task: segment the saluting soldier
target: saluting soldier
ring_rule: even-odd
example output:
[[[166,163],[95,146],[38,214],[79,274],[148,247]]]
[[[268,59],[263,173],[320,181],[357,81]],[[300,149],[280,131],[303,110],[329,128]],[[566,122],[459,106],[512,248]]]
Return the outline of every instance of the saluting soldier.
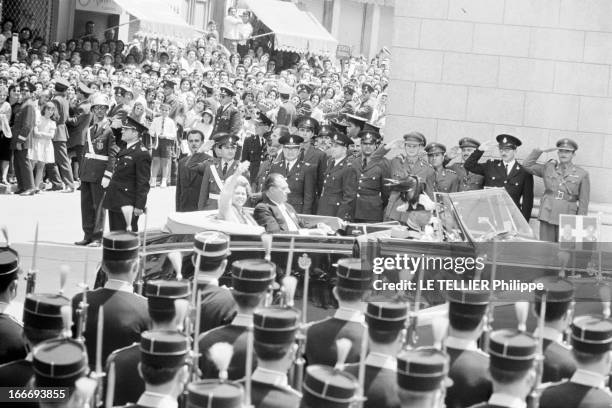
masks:
[[[297,213],[302,214],[312,214],[314,211],[314,204],[316,197],[316,175],[314,167],[309,163],[303,160],[300,148],[303,138],[298,135],[287,135],[280,138],[279,142],[283,147],[282,160],[271,164],[270,172],[282,174],[286,179],[290,191],[288,195],[287,202],[292,205]]]
[[[533,176],[524,169],[515,159],[516,150],[522,143],[519,139],[511,135],[501,134],[496,137],[501,157],[501,161],[500,159],[489,160],[485,163],[478,163],[485,151],[489,150],[493,143],[488,141],[482,144],[469,156],[464,165],[467,170],[484,176],[484,187],[504,187],[519,209],[527,221],[530,219],[533,203]]]
[[[92,108],[94,119],[94,123],[87,132],[85,143],[85,153],[80,166],[80,175],[81,183],[80,187],[82,228],[84,233],[84,238],[74,243],[77,245],[85,245],[99,247],[102,238],[105,216],[104,211],[98,211],[104,196],[104,189],[109,186],[115,167],[116,156],[119,150],[109,121],[106,115],[109,107],[107,97],[103,94],[96,94],[92,102]]]
[[[216,113],[214,127],[212,133],[214,135],[220,133],[226,133],[237,138],[238,138],[238,134],[242,126],[242,120],[240,112],[233,104],[233,98],[235,94],[234,90],[227,86],[221,86],[219,94],[220,98],[220,105]]]
[[[400,353],[405,333],[405,325],[408,314],[408,305],[403,302],[369,302],[365,314],[365,319],[368,325],[368,334],[369,338],[368,345],[369,352],[365,361],[365,387],[364,394],[367,399],[364,404],[364,408],[394,408],[399,407],[397,380],[397,362],[396,357]],[[352,364],[344,370],[358,378],[359,364]]]
[[[418,132],[412,132],[403,136],[404,152],[391,160],[391,177],[396,180],[400,180],[412,175],[418,177],[425,185],[425,193],[431,198],[433,198],[433,187],[435,180],[434,170],[430,164],[422,158],[422,150],[426,144],[426,140],[425,136]],[[385,154],[401,141],[395,141],[385,145],[381,151]],[[392,192],[389,201],[390,203],[396,201],[400,194]]]
[[[353,160],[352,166],[356,171],[358,175],[358,181],[353,218],[354,222],[382,222],[384,211],[389,198],[389,188],[385,185],[387,180],[390,176],[390,162],[384,157],[376,157],[372,154],[378,149],[380,143],[381,137],[379,133],[365,129],[358,134],[361,140],[361,155]]]
[[[238,137],[227,133],[218,133],[212,138],[215,142],[215,146],[220,154],[219,158],[201,163],[188,164],[188,168],[195,168],[202,176],[202,182],[197,206],[198,210],[213,210],[218,208],[218,203],[219,195],[223,187],[225,180],[235,172],[240,162],[234,159],[236,151]]]
[[[459,188],[459,179],[455,171],[445,168],[443,164],[446,152],[446,146],[440,143],[430,143],[425,148],[428,158],[429,164],[434,168],[434,180],[433,191],[436,192],[448,193],[457,192]]]
[[[482,175],[470,172],[465,168],[464,163],[471,154],[480,146],[480,142],[474,139],[467,137],[465,137],[459,140],[459,145],[463,162],[461,163],[454,163],[446,167],[456,172],[459,179],[459,191],[465,191],[478,190],[483,188],[484,178]]]
[[[4,364],[15,360],[19,360],[25,357],[26,353],[26,345],[22,336],[23,328],[22,323],[6,311],[11,306],[11,302],[17,297],[17,281],[20,271],[20,264],[18,252],[9,247],[0,247],[0,339],[0,364]]]
[[[151,320],[151,330],[155,331],[178,332],[184,321],[189,305],[190,286],[188,281],[174,281],[152,280],[145,282],[144,293],[147,298],[149,316]],[[138,367],[141,355],[140,342],[136,342],[131,345],[114,351],[108,357],[105,370],[108,374],[111,370],[115,373],[114,382],[107,380],[107,390],[111,390],[114,397],[112,405],[121,405],[131,402],[135,402],[145,390],[145,384],[139,374]]]
[[[134,232],[138,231],[138,217],[143,214],[146,207],[147,197],[150,187],[149,181],[151,172],[151,156],[148,150],[140,140],[140,136],[147,128],[129,116],[123,126],[122,140],[126,145],[116,154],[115,168],[110,179],[103,204],[109,214],[109,226],[111,231],[123,231],[127,229],[126,221],[121,208],[127,206],[133,207],[133,215],[131,223],[131,228]]]
[[[208,331],[199,337],[199,350],[208,350],[214,343],[225,342],[231,344],[234,351],[228,367],[228,378],[233,381],[245,377],[245,368],[247,344],[247,328],[253,325],[253,312],[263,301],[270,285],[274,282],[276,267],[273,263],[258,259],[236,260],[232,265],[231,271],[232,279],[232,286],[231,293],[235,301],[238,311],[231,323]],[[204,352],[198,362],[204,379],[218,378],[219,374],[218,369],[213,361],[216,357]]]
[[[104,235],[102,244],[103,248],[101,269],[109,277],[103,288],[87,291],[87,301],[89,305],[84,336],[91,368],[94,368],[96,352],[98,311],[100,306],[104,306],[102,361],[106,361],[107,357],[115,350],[129,345],[139,340],[140,333],[148,329],[150,324],[147,308],[147,301],[143,296],[133,293],[133,282],[137,272],[139,244],[138,235],[126,232],[111,232]],[[73,322],[77,321],[79,305],[83,299],[82,291],[72,298]]]
[[[358,175],[347,156],[348,150],[348,146],[353,143],[349,137],[337,131],[332,138],[332,146],[330,150],[331,156],[326,167],[325,177],[323,187],[317,209],[317,215],[334,216],[348,221],[352,220],[357,190],[357,181]]]
[[[540,400],[540,408],[546,408],[558,407],[571,408],[602,407],[612,406],[612,394],[606,386],[608,376],[610,372],[610,348],[612,344],[612,321],[608,318],[595,315],[586,315],[575,318],[571,326],[571,339],[572,353],[576,361],[577,369],[570,379],[559,383],[553,384],[543,390]]]
[[[115,140],[120,147],[124,147],[125,143],[122,139],[122,127],[129,114],[129,106],[125,103],[126,93],[132,93],[132,90],[123,85],[119,85],[114,88],[114,96],[116,103],[109,108],[108,116],[111,121],[111,127],[115,136]]]
[[[351,258],[346,258],[338,260],[337,269],[337,283],[333,293],[339,304],[339,308],[334,315],[310,325],[307,331],[307,337],[305,349],[308,363],[315,364],[334,365],[337,357],[336,339],[346,338],[352,341],[352,347],[346,359],[347,364],[359,362],[361,340],[364,333],[363,325],[364,319],[363,309],[364,302],[371,289],[372,271],[363,269],[361,259]]]
[[[590,179],[587,171],[573,164],[573,159],[578,146],[576,142],[565,137],[556,143],[556,148],[546,149],[534,149],[526,159],[523,165],[526,171],[543,179],[545,190],[541,200],[538,218],[540,222],[540,240],[555,242],[559,240],[559,215],[563,214],[578,215],[587,215],[590,197]],[[543,152],[554,151],[558,152],[558,161],[551,160],[544,164],[538,164],[537,160]]]
[[[327,155],[320,150],[314,147],[313,140],[319,132],[320,126],[316,119],[302,116],[296,120],[297,134],[303,138],[304,140],[302,147],[303,151],[302,161],[310,163],[317,175],[317,185],[316,189],[317,197],[320,196],[324,181],[327,162]]]
[[[212,158],[204,151],[209,148],[209,141],[204,142],[204,135],[200,130],[192,129],[187,134],[187,140],[190,150],[189,154],[180,159],[177,166],[176,203],[176,212],[196,211],[202,182],[202,176],[197,170],[197,166],[202,164]]]
[[[250,184],[254,183],[258,173],[260,165],[264,160],[267,148],[266,147],[267,143],[264,135],[269,132],[272,122],[266,115],[261,112],[258,112],[257,116],[252,119],[255,123],[255,130],[256,134],[250,136],[245,139],[243,145],[241,161],[250,161],[249,169],[250,175],[249,180]]]
[[[480,402],[488,400],[492,393],[492,383],[488,374],[489,356],[478,348],[477,343],[483,332],[485,315],[489,306],[490,293],[486,291],[447,291],[449,326],[449,331],[444,343],[447,352],[450,358],[449,378],[454,382],[447,390],[445,402],[447,407],[467,407]]]
[[[444,388],[448,385],[447,377],[449,369],[449,358],[447,354],[437,349],[429,347],[424,347],[411,350],[406,350],[399,355],[397,361],[397,375],[396,380],[399,391],[398,394],[401,408],[438,408],[444,406],[443,402]]]

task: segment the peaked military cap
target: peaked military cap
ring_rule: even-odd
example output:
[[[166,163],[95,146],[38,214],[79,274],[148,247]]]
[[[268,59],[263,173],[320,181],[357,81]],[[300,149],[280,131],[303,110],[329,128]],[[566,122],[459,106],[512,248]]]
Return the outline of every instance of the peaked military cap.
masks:
[[[124,129],[133,129],[140,133],[144,132],[148,130],[148,127],[147,127],[141,123],[129,116],[127,116],[123,122],[122,127]]]
[[[353,140],[345,134],[339,132],[335,132],[335,134],[331,137],[331,141],[336,144],[339,145],[346,147],[352,144],[354,144]]]
[[[363,127],[367,121],[367,119],[356,115],[350,114],[345,114],[346,121],[360,127]]]
[[[239,384],[230,382],[224,382],[217,380],[204,380],[193,382],[187,385],[187,408],[242,408],[244,390]]]
[[[462,148],[470,147],[477,148],[479,147],[481,143],[473,138],[465,137],[459,140],[459,147]]]
[[[175,311],[175,305],[174,301],[177,299],[186,299],[190,294],[190,286],[189,282],[185,280],[179,281],[155,280],[150,280],[145,283],[144,294],[147,298],[149,310],[162,311]]]
[[[279,141],[280,144],[286,147],[299,147],[304,141],[304,140],[301,136],[297,135],[285,135],[280,138]]]
[[[137,235],[133,233],[120,231],[113,232],[110,232],[105,234],[102,241],[103,251],[103,260],[126,260],[136,258],[138,254],[139,246],[139,240]]]
[[[358,133],[358,137],[360,138],[362,143],[369,143],[373,144],[379,142],[381,138],[380,134],[377,132],[372,131],[368,130],[362,130],[362,131]]]
[[[534,283],[540,283],[544,286],[542,290],[536,289],[534,292],[535,300],[540,302],[544,291],[547,295],[546,300],[547,303],[556,302],[571,302],[574,296],[574,285],[568,280],[554,276],[546,276],[534,280]]]
[[[229,249],[230,237],[223,233],[214,231],[198,232],[194,238],[194,252],[207,260],[213,261],[227,258],[231,253]]]
[[[284,345],[292,343],[295,339],[295,335],[299,327],[299,312],[295,309],[276,306],[257,308],[253,314],[254,340],[260,343],[271,345]]]
[[[556,145],[557,149],[570,150],[574,151],[578,150],[578,144],[573,140],[568,138],[564,138],[557,141]]]
[[[20,265],[18,252],[9,247],[0,247],[0,276],[4,275],[8,275],[14,273],[18,273]]]
[[[571,325],[571,346],[578,351],[593,354],[601,354],[609,351],[612,344],[612,320],[601,316],[588,315],[575,318]]]
[[[58,338],[45,341],[34,347],[32,354],[32,363],[36,378],[36,382],[37,386],[72,386],[76,380],[87,373],[89,368],[86,348],[83,344],[73,339],[67,338]]]
[[[47,330],[62,330],[64,326],[61,311],[62,307],[71,307],[70,299],[58,294],[31,293],[26,296],[23,309],[23,322],[25,327]]]
[[[231,267],[232,285],[233,289],[239,292],[248,293],[260,293],[266,291],[273,282],[276,275],[276,264],[262,259],[248,259],[244,260],[238,260],[233,262]]]
[[[238,137],[234,135],[229,134],[229,133],[222,132],[214,135],[212,139],[213,139],[216,145],[221,146],[228,145],[235,146],[238,140]]]
[[[449,358],[447,354],[435,348],[427,347],[410,350],[406,350],[399,355],[397,361],[397,382],[399,387],[405,390],[427,392],[439,389],[442,383],[446,379],[449,369]]]
[[[323,125],[320,130],[318,134],[314,137],[331,137],[336,129],[331,125]]]
[[[70,83],[66,80],[63,78],[59,78],[55,80],[54,89],[58,92],[63,92],[67,90],[70,87]]]
[[[426,143],[426,139],[424,135],[418,132],[411,132],[407,134],[403,135],[404,141],[412,141],[420,143],[423,146],[425,146],[427,142]]]
[[[363,127],[363,131],[371,131],[380,134],[380,126],[374,125],[374,124],[370,122],[366,122]]]
[[[408,307],[407,303],[401,302],[368,302],[365,314],[365,319],[368,324],[369,329],[392,331],[399,331],[404,327],[408,314]]]
[[[510,371],[521,371],[526,370],[532,367],[537,353],[536,350],[537,343],[533,336],[528,333],[519,330],[501,329],[491,333],[489,343],[489,348],[487,351],[490,356],[490,365],[497,368]]]
[[[348,133],[347,132],[347,124],[344,122],[336,121],[332,120],[331,122],[332,128],[332,132],[329,137],[333,136],[334,130],[344,134]]]
[[[303,383],[302,390],[303,395],[302,400],[308,407],[337,408],[348,408],[351,404],[355,402],[359,385],[357,379],[351,374],[323,365],[312,365],[307,367]]]
[[[483,316],[485,313],[490,300],[490,291],[485,291],[453,290],[455,291],[449,291],[445,294],[449,303],[449,313],[458,316],[474,317]]]
[[[315,119],[311,117],[305,116],[301,116],[296,119],[295,124],[298,129],[301,128],[311,129],[315,134],[319,134],[320,127],[319,122]]]
[[[351,290],[364,291],[371,288],[372,275],[372,271],[364,268],[366,267],[359,258],[343,258],[338,261],[336,274],[338,278],[338,282],[337,285],[342,288]]]
[[[439,153],[446,153],[446,146],[440,143],[434,142],[429,144],[425,147],[425,152],[429,155],[433,155]]]
[[[236,93],[235,92],[231,87],[227,86],[220,86],[220,91],[225,93],[226,94],[231,97],[235,96]]]
[[[146,331],[141,334],[140,348],[141,356],[141,363],[157,367],[173,368],[183,364],[190,351],[190,339],[185,334],[175,331]]]
[[[499,143],[499,147],[500,149],[504,148],[515,149],[520,146],[522,145],[522,143],[519,139],[514,136],[506,134],[501,134],[496,137],[497,142]]]

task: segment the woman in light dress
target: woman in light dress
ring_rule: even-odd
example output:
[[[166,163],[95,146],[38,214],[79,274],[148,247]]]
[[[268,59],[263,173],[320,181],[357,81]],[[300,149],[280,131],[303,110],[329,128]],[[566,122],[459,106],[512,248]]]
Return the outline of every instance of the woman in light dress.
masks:
[[[35,185],[37,192],[42,182],[44,173],[44,168],[46,163],[55,163],[52,140],[55,134],[56,128],[56,123],[54,119],[56,115],[56,106],[51,102],[47,102],[42,106],[40,116],[38,117],[36,125],[34,129],[32,141],[32,147],[29,151],[29,159],[33,162]]]
[[[1,174],[0,183],[7,185],[9,185],[8,176],[9,166],[11,158],[10,141],[12,135],[9,123],[12,111],[11,106],[7,100],[9,93],[7,86],[0,86],[0,158]]]

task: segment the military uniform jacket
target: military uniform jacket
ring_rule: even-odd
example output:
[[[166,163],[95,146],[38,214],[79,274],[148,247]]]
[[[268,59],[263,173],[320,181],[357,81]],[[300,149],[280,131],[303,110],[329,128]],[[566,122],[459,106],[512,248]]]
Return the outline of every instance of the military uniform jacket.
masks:
[[[293,121],[297,116],[297,110],[294,104],[290,101],[286,101],[280,106],[278,110],[276,124],[279,125],[292,126]]]
[[[468,350],[447,346],[447,352],[450,358],[450,363],[449,376],[453,381],[453,385],[447,389],[445,404],[449,408],[467,407],[482,401],[487,401],[492,393],[492,383],[488,374],[489,358],[485,353],[479,350]]]
[[[360,358],[360,349],[362,336],[364,332],[363,326],[360,320],[362,315],[358,312],[344,309],[338,309],[335,315],[314,323],[308,327],[307,332],[305,352],[308,365],[317,364],[332,366],[336,364],[337,355],[336,344],[336,339],[346,338],[352,341],[352,345],[346,360],[346,364],[358,363]]]
[[[115,168],[109,185],[107,189],[104,204],[104,208],[116,211],[120,211],[122,206],[131,205],[138,209],[146,209],[147,196],[150,188],[149,180],[151,173],[151,155],[139,140],[132,146],[121,149],[116,156]]]
[[[11,128],[12,135],[11,142],[11,149],[15,150],[30,149],[32,141],[32,132],[36,123],[36,107],[32,99],[29,99],[20,105],[19,106],[14,114],[13,124]]]
[[[533,176],[526,171],[517,161],[507,176],[502,160],[489,160],[485,163],[478,163],[484,152],[480,150],[475,150],[465,162],[465,168],[470,171],[484,176],[484,187],[504,187],[522,213],[526,220],[529,220],[533,206]]]
[[[23,329],[22,325],[13,317],[11,315],[0,313],[0,364],[3,364],[22,359],[26,356],[26,345],[22,337]]]
[[[364,403],[364,408],[397,408],[401,407],[398,395],[397,376],[397,364],[394,358],[387,356],[389,363],[381,365],[378,361],[374,363],[373,353],[370,353],[367,358],[365,368],[365,395],[367,399]],[[359,370],[359,364],[350,364],[344,370],[358,378]],[[382,355],[378,354],[376,360],[382,360]]]
[[[69,116],[69,103],[66,97],[62,95],[58,95],[51,100],[55,106],[57,111],[56,130],[53,140],[55,142],[66,142],[68,139],[68,131],[66,125],[66,121]]]
[[[68,129],[68,134],[69,134],[67,146],[69,148],[77,146],[85,146],[87,133],[94,114],[91,111],[91,104],[88,102],[81,102],[76,108],[76,115],[72,116],[66,120],[66,125]]]
[[[434,170],[434,192],[449,193],[455,192],[459,191],[459,179],[457,174],[454,170],[442,168],[438,170]]]
[[[576,363],[569,348],[563,344],[544,338],[544,362],[542,378],[542,383],[555,382],[565,379],[571,378],[576,369]]]
[[[237,308],[234,300],[228,288],[224,287],[220,287],[212,284],[205,284],[199,283],[198,287],[202,298],[201,307],[200,332],[203,333],[209,330],[231,323],[237,312]]]
[[[146,390],[144,382],[140,376],[137,368],[140,361],[141,354],[138,342],[131,345],[114,351],[108,358],[105,371],[108,373],[111,365],[114,365],[115,377],[113,405],[121,405],[137,401],[142,393]]]
[[[85,154],[80,169],[80,179],[84,182],[88,182],[99,183],[105,175],[109,178],[113,178],[112,177],[115,166],[116,158],[119,148],[115,142],[115,138],[108,120],[105,120],[100,123],[94,125],[90,128],[86,130],[89,134],[90,144],[86,137],[85,150]]]
[[[202,175],[197,170],[195,166],[203,163],[212,158],[206,153],[197,153],[181,158],[178,163],[176,193],[176,211],[181,212],[196,211],[202,182]]]
[[[311,164],[315,168],[316,176],[316,191],[317,197],[320,196],[323,186],[326,172],[327,164],[328,159],[326,154],[322,151],[316,148],[313,145],[309,144],[304,148],[302,155],[302,160]]]
[[[335,165],[333,158],[328,163],[321,195],[318,204],[317,215],[333,216],[346,220],[352,220],[357,191],[358,175],[356,171],[351,165],[347,156]]]
[[[272,163],[270,173],[278,173],[285,176],[290,190],[287,201],[295,210],[298,214],[311,214],[313,213],[316,190],[316,175],[315,168],[309,163],[298,158],[289,171],[287,171],[287,162],[283,156],[283,161]]]
[[[31,360],[21,359],[0,365],[0,384],[4,387],[26,387],[34,375],[34,371]]]
[[[242,124],[241,114],[237,108],[231,103],[224,106],[220,106],[217,110],[214,127],[211,135],[221,132],[226,132],[232,135],[237,136],[241,128]]]
[[[544,389],[540,397],[540,407],[543,408],[583,408],[608,407],[612,406],[612,395],[609,389],[605,388],[599,388],[576,381],[575,378],[580,371],[577,371],[574,375],[571,380],[566,381],[549,386]]]
[[[262,137],[255,135],[251,135],[244,140],[241,161],[250,161],[249,170],[250,177],[248,182],[253,183],[255,180],[259,171],[260,163],[264,160],[266,152],[265,141],[262,143]]]
[[[109,355],[114,351],[140,341],[140,334],[149,328],[150,322],[148,311],[147,301],[145,297],[127,291],[110,289],[106,287],[87,292],[87,300],[89,304],[86,326],[84,336],[91,370],[95,368],[96,339],[99,306],[104,305],[104,318],[102,356],[102,362],[106,361]],[[73,322],[78,322],[76,313],[83,294],[79,293],[72,298]],[[116,281],[109,281],[106,285],[110,283]]]
[[[456,172],[459,179],[459,186],[458,191],[465,191],[478,190],[483,188],[484,180],[484,176],[466,170],[463,163],[455,163],[447,167]]]
[[[221,159],[215,159],[204,162],[202,166],[197,166],[203,170],[197,206],[197,210],[213,210],[218,208],[218,200],[221,189],[226,179],[232,175],[237,168],[239,163],[236,159],[228,164],[227,170],[225,175],[223,175],[222,168],[223,167]],[[216,173],[221,183],[218,182],[212,169],[213,166],[216,170]],[[189,168],[193,165],[189,164]]]
[[[367,160],[366,168],[363,167],[363,160],[361,156],[354,158],[351,165],[355,170],[358,175],[358,180],[353,218],[357,220],[364,220],[372,222],[381,222],[383,218],[384,209],[388,201],[389,195],[389,189],[385,185],[386,179],[390,177],[390,164],[388,160],[383,157],[377,160],[371,157]]]
[[[590,196],[590,181],[588,172],[581,168],[572,164],[567,169],[562,169],[554,159],[544,164],[538,164],[536,161],[542,153],[540,150],[534,150],[529,154],[524,163],[523,167],[528,172],[543,179],[545,190],[541,200],[540,206],[539,219],[554,225],[558,225],[559,221],[559,215],[563,214],[578,215],[586,215],[588,212],[588,208]]]
[[[435,174],[433,167],[420,157],[413,162],[408,161],[405,156],[401,155],[391,160],[391,177],[396,180],[399,180],[405,178],[410,175],[417,176],[423,182],[425,182],[425,192],[429,197],[433,199],[433,187],[435,183]],[[399,192],[391,192],[389,202],[396,201],[399,195]]]

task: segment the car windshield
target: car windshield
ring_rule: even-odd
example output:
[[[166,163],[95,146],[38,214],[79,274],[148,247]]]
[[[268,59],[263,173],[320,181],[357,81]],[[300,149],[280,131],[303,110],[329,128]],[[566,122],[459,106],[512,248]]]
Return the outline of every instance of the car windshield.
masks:
[[[437,198],[439,218],[445,231],[453,231],[457,234],[461,232],[458,225],[457,218],[458,218],[464,231],[475,241],[487,241],[494,238],[503,239],[514,238],[535,239],[533,231],[513,201],[503,188],[488,189],[446,194],[439,194]]]

